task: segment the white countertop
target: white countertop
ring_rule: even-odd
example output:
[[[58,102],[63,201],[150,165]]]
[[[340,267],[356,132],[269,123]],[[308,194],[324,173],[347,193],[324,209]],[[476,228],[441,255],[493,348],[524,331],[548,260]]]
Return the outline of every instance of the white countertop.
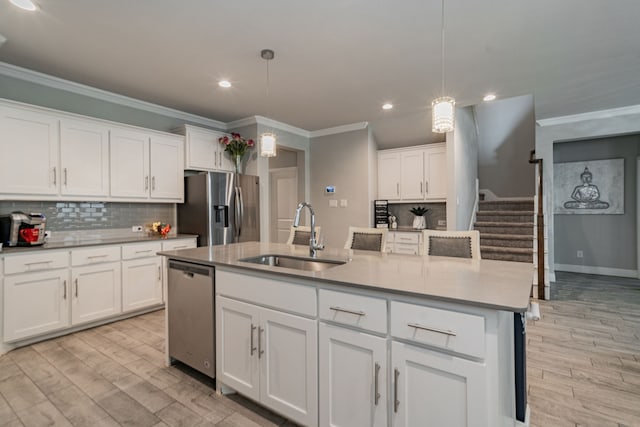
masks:
[[[318,259],[351,260],[345,264],[316,272],[261,265],[239,261],[244,258],[270,254],[309,257],[309,250],[306,246],[253,242],[160,252],[168,258],[207,265],[234,267],[349,286],[362,287],[466,304],[481,307],[516,312],[526,312],[532,285],[533,264],[490,260],[475,260],[446,257],[412,256],[330,248],[318,252]]]

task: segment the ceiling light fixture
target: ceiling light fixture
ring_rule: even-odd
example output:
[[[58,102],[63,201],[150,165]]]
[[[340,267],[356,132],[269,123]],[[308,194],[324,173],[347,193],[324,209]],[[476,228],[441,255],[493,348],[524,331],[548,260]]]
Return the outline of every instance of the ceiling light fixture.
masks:
[[[219,86],[223,88],[229,88],[233,85],[227,80],[220,80],[218,83]]]
[[[393,104],[390,103],[386,103],[382,105],[382,109],[387,110],[393,109]]]
[[[483,97],[483,101],[487,102],[488,101],[492,101],[496,99],[496,95],[494,94],[488,94]]]
[[[35,11],[37,8],[35,4],[30,0],[10,0],[11,3],[16,6],[24,10],[31,11]]]
[[[441,69],[442,79],[441,96],[432,101],[432,132],[439,133],[446,133],[454,130],[455,110],[455,99],[448,96],[444,96],[445,90],[445,32],[444,19],[445,15],[444,0],[442,0],[441,19]]]
[[[272,132],[266,132],[260,135],[260,155],[263,157],[272,157],[276,156],[276,135]],[[267,98],[267,114],[268,116],[269,102],[269,61],[273,59],[275,55],[273,50],[267,49],[261,50],[261,56],[266,62],[266,76]]]

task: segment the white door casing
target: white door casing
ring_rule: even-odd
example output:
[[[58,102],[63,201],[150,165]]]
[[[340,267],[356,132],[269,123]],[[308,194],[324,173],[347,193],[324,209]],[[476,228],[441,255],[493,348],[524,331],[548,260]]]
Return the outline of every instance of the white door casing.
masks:
[[[270,192],[272,215],[272,228],[271,232],[272,240],[277,243],[284,243],[287,241],[293,221],[297,204],[298,186],[298,171],[296,167],[282,168],[270,170]]]

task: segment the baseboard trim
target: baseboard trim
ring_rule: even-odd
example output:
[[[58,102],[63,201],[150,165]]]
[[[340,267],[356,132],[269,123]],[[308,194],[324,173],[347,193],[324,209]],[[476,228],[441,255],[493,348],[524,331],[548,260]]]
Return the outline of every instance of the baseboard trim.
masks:
[[[589,266],[577,265],[559,264],[555,263],[555,271],[561,271],[579,273],[601,275],[630,278],[638,278],[638,271],[636,270],[623,269],[603,267]]]

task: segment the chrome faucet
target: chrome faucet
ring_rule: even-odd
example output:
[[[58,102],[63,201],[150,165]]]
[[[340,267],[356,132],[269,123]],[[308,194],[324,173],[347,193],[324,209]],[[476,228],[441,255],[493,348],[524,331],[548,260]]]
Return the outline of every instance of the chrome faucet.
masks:
[[[310,203],[304,202],[300,202],[297,207],[293,227],[297,228],[299,225],[301,211],[305,207],[309,208],[311,220],[310,229],[311,229],[309,242],[310,256],[315,258],[317,255],[317,250],[321,250],[324,249],[324,245],[318,243],[316,239],[315,226],[315,213]]]

